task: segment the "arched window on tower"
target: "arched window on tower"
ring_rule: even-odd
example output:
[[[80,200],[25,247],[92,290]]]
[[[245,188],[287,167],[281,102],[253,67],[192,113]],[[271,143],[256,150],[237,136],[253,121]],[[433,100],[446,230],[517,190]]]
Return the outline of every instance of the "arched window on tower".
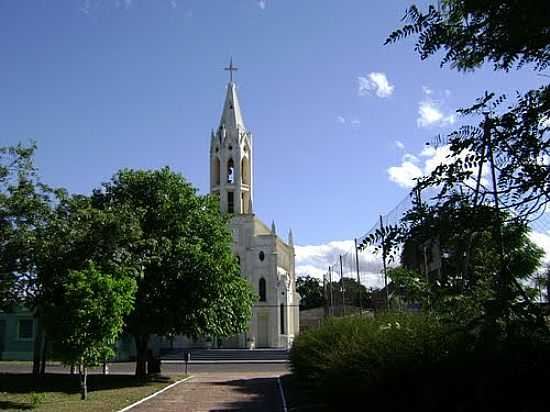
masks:
[[[215,157],[214,162],[214,179],[215,185],[219,186],[220,184],[220,174],[221,170],[220,163],[220,159],[217,157]]]
[[[247,157],[246,156],[242,158],[241,165],[241,182],[244,184],[250,184],[249,173],[249,162]]]
[[[228,160],[227,165],[227,183],[233,184],[235,180],[235,177],[234,162],[232,158]]]
[[[234,192],[230,191],[228,192],[227,193],[227,211],[229,214],[233,214],[235,209],[234,208]]]
[[[259,282],[259,301],[262,302],[266,302],[266,282],[264,278],[262,277]]]

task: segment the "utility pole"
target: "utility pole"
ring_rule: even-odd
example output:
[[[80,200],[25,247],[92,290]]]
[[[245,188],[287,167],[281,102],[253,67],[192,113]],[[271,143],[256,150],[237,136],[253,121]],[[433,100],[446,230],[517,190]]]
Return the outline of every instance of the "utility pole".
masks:
[[[386,256],[386,249],[385,238],[382,215],[380,215],[380,229],[382,236],[382,250],[383,264],[384,282],[385,288],[384,286],[385,292],[385,306],[386,312],[389,311],[389,297],[387,277]]]
[[[510,292],[512,287],[515,287],[522,297],[533,310],[537,317],[537,321],[541,324],[545,322],[539,307],[533,305],[530,298],[526,293],[515,277],[511,276],[506,259],[505,254],[502,217],[500,211],[500,207],[497,184],[492,141],[492,121],[488,113],[484,113],[485,119],[483,125],[483,132],[484,140],[487,145],[487,154],[491,171],[492,185],[496,222],[497,227],[496,234],[499,249],[500,267],[497,279],[497,303],[502,310],[504,305],[509,303],[512,297]],[[504,312],[507,326],[509,326],[509,318],[508,313]]]
[[[359,262],[358,245],[356,237],[354,240],[355,250],[356,269],[357,281],[359,289],[359,299],[360,313],[362,317],[363,308],[362,299],[362,290],[360,276]]]
[[[329,311],[328,291],[327,284],[327,273],[324,273],[323,276],[323,292],[324,300],[325,318],[328,317]]]
[[[499,251],[500,269],[498,272],[497,285],[497,300],[500,305],[506,301],[507,301],[507,291],[508,285],[505,267],[504,255],[503,232],[499,201],[493,150],[491,135],[491,120],[488,113],[484,113],[485,118],[483,126],[484,141],[487,143],[487,151],[491,173],[494,204],[497,229],[496,233]]]
[[[345,315],[345,292],[344,283],[343,272],[342,255],[339,256],[340,260],[340,279],[341,285],[342,305],[342,315]]]
[[[329,309],[329,313],[332,317],[333,313],[333,298],[332,279],[332,271],[330,265],[329,268]]]
[[[474,212],[476,211],[481,185],[481,180],[483,172],[483,166],[485,162],[486,151],[487,145],[486,135],[484,129],[484,142],[482,148],[482,153],[481,153],[476,181],[476,185],[474,194],[473,205],[472,205]],[[471,250],[473,238],[473,231],[469,236],[467,241],[466,252],[462,276],[462,285],[461,289],[463,289],[465,284],[469,277],[468,273],[469,269],[469,265],[471,254]]]

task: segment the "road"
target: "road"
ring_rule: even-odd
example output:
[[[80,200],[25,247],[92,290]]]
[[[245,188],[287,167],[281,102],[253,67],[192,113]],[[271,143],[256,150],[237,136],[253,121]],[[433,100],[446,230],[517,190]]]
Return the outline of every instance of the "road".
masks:
[[[220,363],[196,364],[190,363],[188,373],[193,375],[215,373],[245,374],[248,373],[269,373],[284,374],[289,372],[288,363],[229,363],[231,364]],[[32,364],[29,362],[22,362],[0,361],[0,373],[32,373]],[[110,373],[117,374],[134,374],[135,363],[129,362],[122,362],[110,364]],[[166,364],[162,363],[162,373],[167,374],[185,374],[185,365],[172,363]],[[47,364],[46,373],[68,373],[69,370],[57,363]],[[91,369],[89,373],[102,373],[101,368]]]

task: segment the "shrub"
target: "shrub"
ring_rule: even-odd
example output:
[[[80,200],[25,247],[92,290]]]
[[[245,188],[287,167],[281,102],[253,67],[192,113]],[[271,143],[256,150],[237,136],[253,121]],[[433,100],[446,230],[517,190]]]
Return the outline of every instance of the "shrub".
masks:
[[[526,336],[489,344],[459,331],[428,314],[388,314],[371,319],[349,318],[327,320],[321,328],[307,332],[297,338],[290,353],[291,368],[298,382],[319,401],[332,406],[354,405],[352,410],[370,409],[379,407],[385,410],[460,411],[495,410],[497,405],[505,409],[516,404],[516,410],[529,411],[544,404],[542,395],[536,397],[533,393],[543,394],[543,382],[548,382],[550,361],[547,341]],[[365,408],[356,408],[361,403]]]
[[[35,409],[39,408],[41,404],[45,401],[47,395],[43,393],[31,392],[30,397],[31,409]]]

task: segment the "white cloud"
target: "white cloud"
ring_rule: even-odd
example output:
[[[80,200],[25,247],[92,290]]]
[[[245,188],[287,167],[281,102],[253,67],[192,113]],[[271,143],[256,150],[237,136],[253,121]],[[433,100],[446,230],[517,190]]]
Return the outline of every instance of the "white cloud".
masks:
[[[444,145],[436,148],[432,146],[427,146],[416,156],[406,152],[402,157],[400,166],[391,166],[387,171],[390,180],[396,183],[403,188],[412,188],[415,184],[415,179],[428,175],[439,165],[448,163],[450,161],[449,156],[451,152],[448,145]]]
[[[410,153],[406,153],[402,156],[400,165],[391,167],[387,169],[389,179],[404,188],[411,188],[415,186],[415,179],[421,177],[430,175],[438,166],[448,164],[455,161],[456,157],[451,157],[450,145],[444,145],[437,147],[431,146],[424,146],[422,151],[416,155]],[[484,167],[482,171],[481,184],[486,186],[490,183],[488,179],[489,173],[489,167]],[[471,187],[475,186],[477,173],[475,173],[467,182]],[[473,152],[464,152],[459,156],[462,160]]]
[[[258,0],[257,3],[259,8],[263,10],[265,10],[265,9],[267,5],[266,0]]]
[[[406,160],[404,155],[402,162],[400,166],[396,166],[390,167],[387,171],[389,175],[390,180],[396,183],[400,186],[404,188],[412,188],[415,184],[415,179],[423,176],[423,172],[421,168],[414,162],[410,160]]]
[[[124,0],[122,1],[124,8],[126,8],[127,9],[132,6],[132,0]],[[118,0],[116,2],[116,6],[119,7],[120,5],[120,1]]]
[[[170,4],[173,9],[175,9],[177,6],[177,2],[174,0],[170,0]]]
[[[456,119],[454,114],[449,114],[445,115],[437,102],[430,100],[425,100],[420,102],[419,103],[417,125],[419,127],[429,127],[435,125],[435,126],[444,127],[450,125],[454,123]]]
[[[418,110],[417,127],[430,127],[434,126],[441,127],[445,127],[455,123],[456,119],[455,114],[446,112],[444,108],[445,104],[445,100],[443,97],[439,99],[434,99],[434,91],[426,86],[422,86],[424,97],[418,104]],[[451,95],[449,90],[445,90],[444,94],[446,98]]]
[[[325,244],[300,246],[295,246],[296,254],[296,273],[298,276],[308,274],[321,280],[328,271],[328,267],[336,264],[336,272],[333,276],[333,280],[338,280],[340,276],[339,271],[339,256],[343,254],[343,260],[344,276],[356,279],[356,273],[354,253],[354,240],[345,240],[343,241],[332,241]],[[372,248],[368,248],[359,254],[359,262],[361,278],[362,283],[368,287],[379,287],[383,286],[383,281],[382,270],[383,266],[380,252],[375,254]]]
[[[91,1],[89,0],[84,0],[81,4],[80,11],[82,14],[86,14],[87,16],[90,12],[91,6]]]
[[[529,237],[531,241],[532,241],[540,247],[545,251],[545,255],[543,259],[545,264],[550,264],[550,232],[547,234],[539,232],[529,232]]]
[[[361,125],[361,121],[358,119],[353,119],[349,120],[349,118],[347,119],[343,116],[342,115],[338,115],[336,118],[337,122],[343,125],[347,125],[347,124],[353,128],[357,128]]]
[[[424,166],[424,174],[426,175],[430,173],[434,170],[440,165],[449,163],[451,153],[449,145],[444,145],[439,147],[427,146],[421,151],[420,156],[426,158]]]
[[[361,76],[357,77],[358,85],[358,95],[363,96],[369,95],[373,92],[375,92],[377,96],[383,98],[388,97],[392,95],[394,90],[394,85],[391,85],[388,80],[385,73],[379,72],[372,72],[367,75],[367,77]]]
[[[401,141],[397,140],[394,142],[396,147],[399,149],[404,150],[405,148],[405,146]]]

